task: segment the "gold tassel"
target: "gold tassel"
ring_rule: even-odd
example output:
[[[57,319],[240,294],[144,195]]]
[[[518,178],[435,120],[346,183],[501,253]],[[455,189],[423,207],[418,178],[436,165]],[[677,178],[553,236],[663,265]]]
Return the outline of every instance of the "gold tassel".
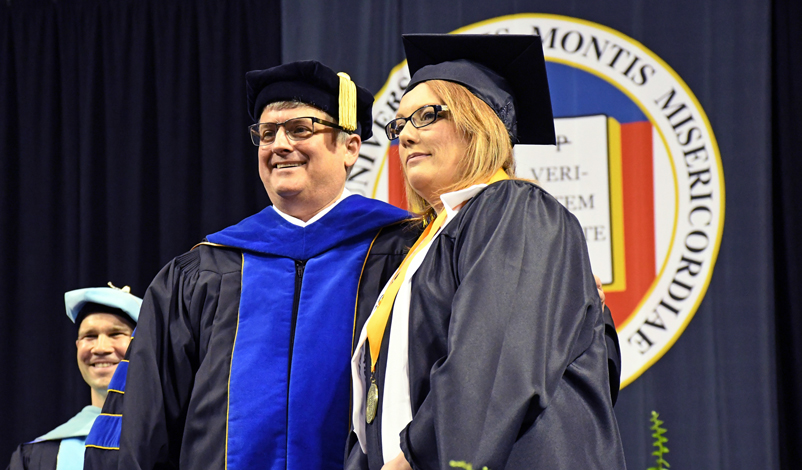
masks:
[[[124,286],[123,288],[119,288],[114,285],[113,284],[110,280],[107,284],[110,288],[117,290],[120,290],[125,293],[130,293],[131,290],[129,286]]]
[[[356,99],[356,84],[351,80],[349,75],[343,72],[336,74],[340,77],[339,96],[339,125],[344,129],[348,131],[355,131],[357,122]]]

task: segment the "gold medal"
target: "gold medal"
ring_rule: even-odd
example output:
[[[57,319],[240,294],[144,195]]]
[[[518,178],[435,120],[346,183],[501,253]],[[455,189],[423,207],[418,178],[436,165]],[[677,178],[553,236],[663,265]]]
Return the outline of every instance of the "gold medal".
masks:
[[[371,385],[369,388],[367,397],[366,412],[366,421],[369,425],[375,418],[377,410],[379,394],[378,393],[378,387],[373,379]]]

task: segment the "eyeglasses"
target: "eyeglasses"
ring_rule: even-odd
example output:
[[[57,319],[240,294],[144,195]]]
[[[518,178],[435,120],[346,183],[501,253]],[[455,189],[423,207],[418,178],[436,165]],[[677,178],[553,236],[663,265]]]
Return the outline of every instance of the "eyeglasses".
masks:
[[[252,141],[255,146],[266,146],[271,144],[275,141],[279,126],[284,127],[287,137],[293,141],[301,141],[309,138],[316,133],[315,127],[315,123],[337,129],[345,132],[350,133],[335,123],[320,119],[316,117],[298,117],[278,123],[257,123],[249,126],[250,136]]]
[[[398,139],[400,134],[408,121],[416,128],[420,128],[430,125],[436,121],[440,115],[439,113],[443,111],[449,111],[446,105],[425,105],[412,113],[409,117],[403,118],[397,118],[390,121],[385,127],[386,134],[389,140],[393,140]]]

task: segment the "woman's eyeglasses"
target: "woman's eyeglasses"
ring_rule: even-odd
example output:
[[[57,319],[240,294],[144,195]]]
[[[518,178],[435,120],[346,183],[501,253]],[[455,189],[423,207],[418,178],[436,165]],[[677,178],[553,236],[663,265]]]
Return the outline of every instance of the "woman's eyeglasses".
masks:
[[[408,121],[416,128],[420,128],[430,125],[435,122],[443,111],[448,111],[447,105],[426,105],[414,111],[409,117],[396,118],[390,121],[385,127],[386,134],[389,140],[393,140],[398,139],[401,132]]]

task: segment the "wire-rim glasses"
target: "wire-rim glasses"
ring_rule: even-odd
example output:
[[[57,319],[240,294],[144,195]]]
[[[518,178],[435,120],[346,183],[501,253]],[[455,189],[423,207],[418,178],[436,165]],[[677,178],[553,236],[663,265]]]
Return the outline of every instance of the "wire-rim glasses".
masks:
[[[278,132],[279,127],[284,127],[287,138],[293,141],[300,141],[308,139],[316,133],[315,127],[315,123],[350,133],[335,123],[315,117],[297,117],[281,122],[255,123],[249,126],[249,132],[252,142],[256,146],[266,146],[274,143]]]
[[[416,128],[424,127],[432,124],[438,120],[441,111],[448,111],[447,105],[425,105],[413,112],[410,116],[398,118],[391,120],[385,127],[386,134],[389,140],[394,140],[399,138],[400,134],[408,121]]]

